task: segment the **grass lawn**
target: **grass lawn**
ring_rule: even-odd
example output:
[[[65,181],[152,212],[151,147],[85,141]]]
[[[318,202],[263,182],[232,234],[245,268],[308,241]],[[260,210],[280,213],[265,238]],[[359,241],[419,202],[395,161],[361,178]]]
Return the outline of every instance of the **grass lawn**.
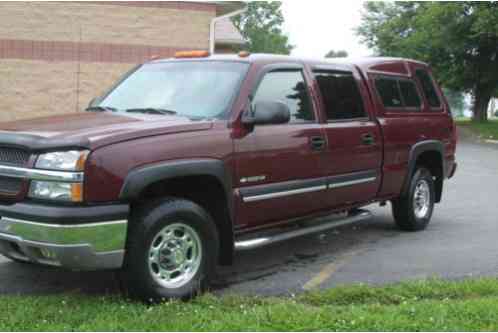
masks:
[[[0,331],[142,331],[300,331],[333,330],[348,331],[382,330],[391,331],[498,331],[498,279],[480,279],[454,282],[435,280],[403,283],[384,287],[353,286],[341,287],[319,292],[315,292],[292,298],[228,297],[203,296],[190,302],[169,302],[153,306],[123,300],[117,296],[95,297],[70,294],[51,296],[0,296]]]
[[[478,135],[483,139],[487,139],[498,140],[498,120],[490,120],[485,123],[479,123],[473,122],[467,119],[456,120],[456,125],[468,128],[473,132]]]

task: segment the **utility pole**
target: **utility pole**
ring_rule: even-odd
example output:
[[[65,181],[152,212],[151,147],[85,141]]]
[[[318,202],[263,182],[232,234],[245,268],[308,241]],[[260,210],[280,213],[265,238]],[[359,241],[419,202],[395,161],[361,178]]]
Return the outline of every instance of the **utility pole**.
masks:
[[[76,82],[76,100],[75,111],[78,112],[79,110],[79,103],[80,87],[80,83],[81,63],[81,50],[82,36],[82,32],[81,23],[79,26],[79,40],[77,44],[77,61]]]

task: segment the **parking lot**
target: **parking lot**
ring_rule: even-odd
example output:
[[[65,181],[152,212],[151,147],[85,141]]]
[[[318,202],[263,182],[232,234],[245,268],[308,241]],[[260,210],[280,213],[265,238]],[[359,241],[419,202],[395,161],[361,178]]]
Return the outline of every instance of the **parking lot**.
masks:
[[[460,142],[457,155],[459,166],[456,176],[445,184],[443,202],[437,206],[431,223],[426,231],[415,233],[406,233],[398,231],[393,224],[389,207],[369,207],[375,215],[373,219],[365,223],[339,228],[325,233],[305,237],[253,251],[237,254],[234,267],[220,269],[214,292],[218,294],[287,295],[309,290],[351,283],[385,283],[408,279],[435,277],[458,279],[473,276],[495,276],[498,271],[498,216],[498,147],[490,145],[481,145],[469,142]],[[115,293],[118,289],[115,272],[69,272],[56,269],[14,263],[2,257],[0,261],[0,294],[46,294],[79,292],[93,294]]]

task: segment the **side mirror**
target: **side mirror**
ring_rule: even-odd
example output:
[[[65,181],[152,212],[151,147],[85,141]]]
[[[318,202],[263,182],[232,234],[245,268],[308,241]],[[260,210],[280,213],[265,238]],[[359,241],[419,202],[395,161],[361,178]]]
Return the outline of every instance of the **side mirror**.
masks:
[[[242,123],[249,126],[261,125],[278,124],[282,124],[290,122],[290,110],[288,106],[284,103],[280,101],[257,101],[253,107],[248,109],[242,116]]]

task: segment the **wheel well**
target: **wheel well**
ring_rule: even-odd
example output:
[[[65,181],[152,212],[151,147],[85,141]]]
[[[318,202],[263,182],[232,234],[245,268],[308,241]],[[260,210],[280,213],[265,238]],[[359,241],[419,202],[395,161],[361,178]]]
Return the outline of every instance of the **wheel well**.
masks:
[[[205,209],[211,216],[218,229],[220,244],[220,254],[219,263],[223,265],[228,265],[232,263],[233,249],[234,244],[232,224],[228,207],[228,202],[224,188],[217,178],[213,176],[188,176],[160,181],[152,184],[145,188],[139,195],[137,200],[133,205],[149,199],[168,197],[168,196],[182,198],[194,202]]]
[[[416,166],[419,167],[423,166],[429,170],[435,179],[435,186],[436,198],[435,202],[441,202],[443,184],[444,176],[441,153],[437,151],[425,151],[419,155],[416,162]]]

